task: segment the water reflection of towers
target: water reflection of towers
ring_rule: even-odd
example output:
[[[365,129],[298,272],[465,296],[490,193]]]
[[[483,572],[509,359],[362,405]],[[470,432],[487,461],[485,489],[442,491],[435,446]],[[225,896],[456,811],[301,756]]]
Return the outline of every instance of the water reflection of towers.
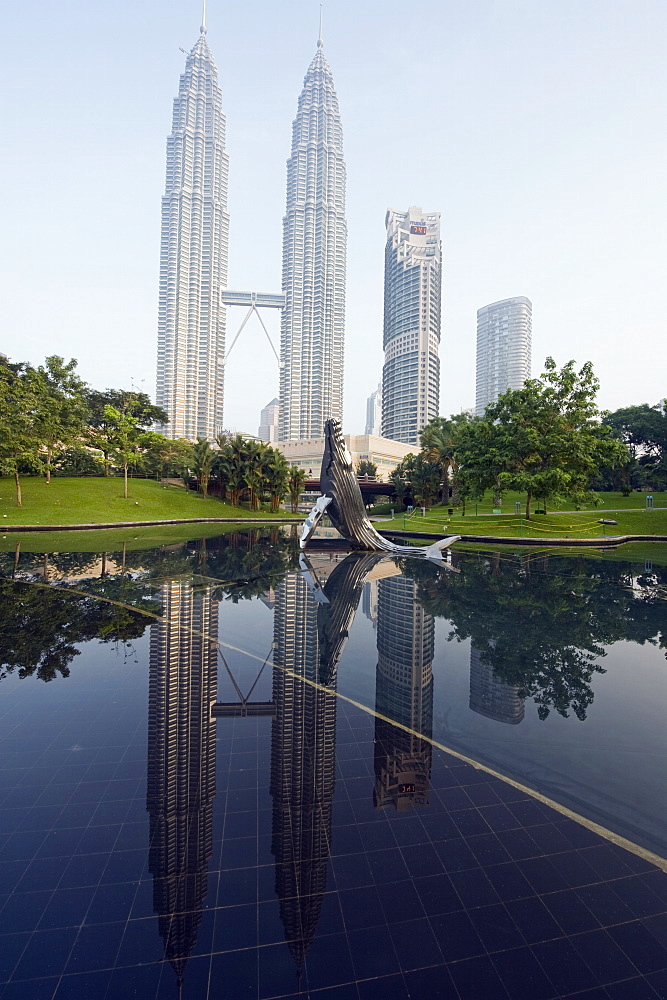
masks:
[[[431,744],[417,735],[432,736],[433,696],[432,664],[434,649],[434,618],[425,612],[417,600],[417,585],[401,575],[378,581],[377,628],[378,659],[376,680],[375,777],[374,801],[377,808],[393,805],[397,811],[406,811],[413,805],[427,805],[432,752]],[[405,729],[394,726],[388,720],[394,720]]]
[[[524,700],[519,694],[519,688],[505,683],[496,674],[492,664],[484,662],[479,650],[471,646],[470,661],[470,694],[469,705],[471,710],[492,720],[512,725],[518,725],[524,718]]]
[[[203,902],[207,893],[208,862],[212,849],[212,805],[215,794],[215,723],[211,708],[216,699],[218,607],[210,588],[195,590],[189,582],[169,582],[162,586],[163,618],[151,627],[150,658],[147,804],[150,817],[150,841],[149,868],[153,877],[154,909],[159,918],[159,931],[165,943],[165,954],[181,982],[186,963],[195,945]]]
[[[336,697],[333,691],[303,681],[318,681],[319,648],[317,624],[318,606],[300,573],[288,573],[277,589],[274,616],[274,655],[273,694],[276,710],[272,731],[271,792],[273,799],[273,833],[272,848],[276,861],[276,889],[287,942],[298,968],[302,967],[314,935],[325,890],[330,847],[332,802],[335,776]],[[325,572],[318,571],[320,582],[324,583]]]

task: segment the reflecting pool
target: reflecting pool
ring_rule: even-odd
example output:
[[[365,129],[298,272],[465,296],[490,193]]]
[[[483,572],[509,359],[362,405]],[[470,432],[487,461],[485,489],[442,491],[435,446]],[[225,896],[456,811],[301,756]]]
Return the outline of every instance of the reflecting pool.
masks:
[[[339,544],[322,542],[300,560],[294,535],[273,528],[142,550],[129,541],[115,552],[27,552],[18,545],[0,556],[0,998],[254,998],[514,1000],[667,998],[667,737],[667,566],[628,550],[588,554],[453,550],[445,565],[342,551]]]

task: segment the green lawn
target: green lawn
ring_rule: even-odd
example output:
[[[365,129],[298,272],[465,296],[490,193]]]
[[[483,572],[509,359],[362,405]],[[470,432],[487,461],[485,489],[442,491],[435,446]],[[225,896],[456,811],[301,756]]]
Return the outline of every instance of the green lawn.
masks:
[[[23,506],[19,509],[16,504],[13,478],[0,478],[0,521],[7,525],[53,525],[90,524],[129,521],[162,520],[185,518],[233,518],[240,521],[251,518],[273,521],[291,520],[293,516],[283,511],[275,515],[265,511],[250,512],[247,508],[238,508],[216,498],[205,498],[193,492],[173,487],[164,487],[154,480],[134,479],[129,480],[128,500],[123,498],[123,482],[121,478],[82,477],[78,478],[54,478],[49,486],[42,477],[27,477],[22,480]]]
[[[491,497],[479,503],[468,505],[466,516],[462,516],[460,507],[454,509],[454,515],[448,516],[447,508],[439,506],[428,509],[424,518],[420,508],[410,517],[399,514],[377,526],[389,531],[392,527],[409,530],[447,533],[522,537],[597,538],[607,536],[630,534],[650,534],[667,535],[667,493],[654,493],[654,510],[645,511],[645,494],[635,493],[626,498],[619,494],[601,494],[599,507],[590,506],[579,511],[572,511],[567,504],[560,505],[560,509],[550,509],[547,515],[534,515],[528,520],[514,512],[514,502],[525,498],[518,494],[508,494],[503,497],[502,515],[492,515]],[[598,523],[600,518],[614,519],[618,524],[604,526]]]

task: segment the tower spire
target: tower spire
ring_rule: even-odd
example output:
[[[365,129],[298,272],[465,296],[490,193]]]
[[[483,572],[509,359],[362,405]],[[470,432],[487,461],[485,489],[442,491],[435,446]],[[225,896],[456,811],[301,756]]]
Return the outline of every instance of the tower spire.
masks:
[[[206,25],[206,0],[203,0],[202,17],[202,22],[200,28],[200,33],[205,34],[207,30]]]
[[[318,43],[317,41],[318,48],[323,47],[322,28],[323,8],[323,4],[324,3],[320,2],[319,28]]]

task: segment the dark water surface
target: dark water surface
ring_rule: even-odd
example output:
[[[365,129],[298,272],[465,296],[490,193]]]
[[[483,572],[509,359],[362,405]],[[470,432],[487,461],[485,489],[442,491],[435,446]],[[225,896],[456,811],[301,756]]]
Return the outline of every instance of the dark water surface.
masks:
[[[149,550],[103,553],[0,553],[0,998],[297,998],[328,1000],[516,1000],[637,1000],[667,995],[667,848],[667,569],[642,558],[522,552],[452,552],[448,566],[315,549],[300,566],[293,539],[274,529]],[[577,814],[609,831],[606,837],[578,821]]]

